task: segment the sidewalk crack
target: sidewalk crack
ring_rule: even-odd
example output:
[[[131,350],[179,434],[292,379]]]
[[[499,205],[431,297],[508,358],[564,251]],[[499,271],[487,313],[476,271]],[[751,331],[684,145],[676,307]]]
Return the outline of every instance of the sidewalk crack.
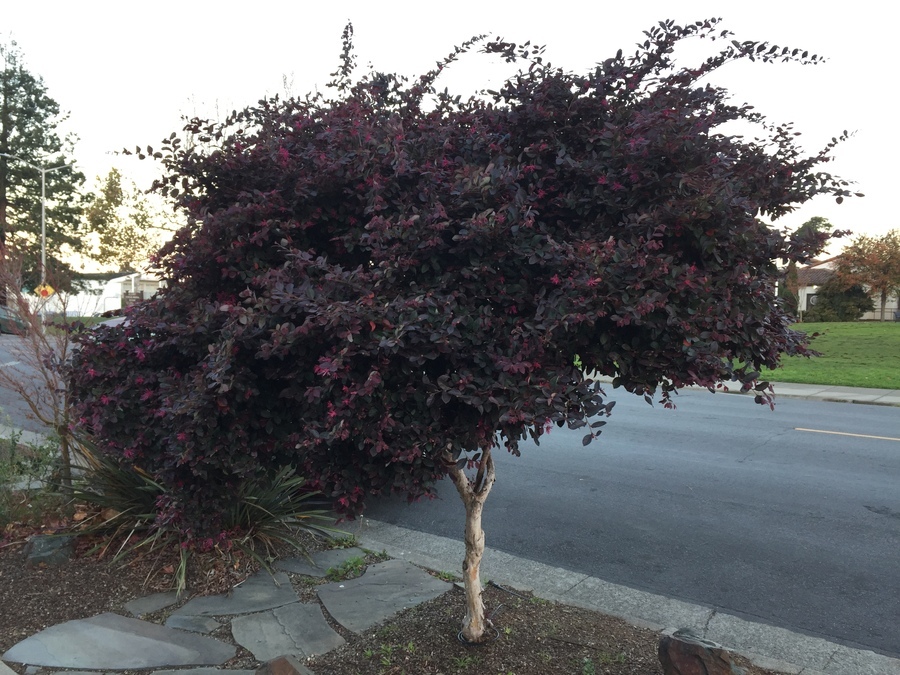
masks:
[[[298,649],[303,653],[303,648],[299,643],[296,635],[292,633],[282,620],[279,614],[278,610],[283,608],[276,608],[272,613],[276,621],[283,633],[294,645]]]
[[[836,649],[835,649],[828,658],[822,668],[822,672],[825,672],[830,664],[831,664],[837,654],[838,650]]]
[[[702,637],[706,639],[711,620],[716,616],[717,612],[717,608],[714,607],[706,619],[703,629]]]

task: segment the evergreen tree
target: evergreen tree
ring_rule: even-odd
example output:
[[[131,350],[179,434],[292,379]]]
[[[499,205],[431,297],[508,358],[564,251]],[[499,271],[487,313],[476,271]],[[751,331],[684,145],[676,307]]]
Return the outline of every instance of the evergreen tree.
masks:
[[[92,256],[98,262],[105,265],[113,265],[119,271],[134,270],[147,261],[156,247],[157,239],[152,230],[159,229],[154,224],[154,215],[147,200],[133,184],[129,186],[123,185],[121,173],[113,167],[106,177],[98,180],[100,184],[99,193],[95,195],[86,209],[86,221],[91,231],[97,234],[97,246]]]
[[[70,271],[68,265],[59,261],[64,246],[78,252],[83,246],[77,232],[83,209],[83,198],[79,193],[85,176],[75,168],[72,154],[75,137],[71,135],[61,136],[58,127],[66,118],[58,103],[49,96],[42,79],[27,70],[22,53],[15,41],[6,44],[0,44],[0,248],[13,247],[20,249],[24,257],[23,282],[26,286],[34,285],[40,278],[42,168],[44,172],[46,203],[46,246],[47,266],[54,270],[54,279],[65,281]]]
[[[848,286],[840,280],[838,276],[833,276],[818,288],[816,295],[816,305],[804,315],[804,322],[840,322],[855,321],[861,318],[865,313],[873,311],[875,307],[874,301],[861,285],[855,284]]]

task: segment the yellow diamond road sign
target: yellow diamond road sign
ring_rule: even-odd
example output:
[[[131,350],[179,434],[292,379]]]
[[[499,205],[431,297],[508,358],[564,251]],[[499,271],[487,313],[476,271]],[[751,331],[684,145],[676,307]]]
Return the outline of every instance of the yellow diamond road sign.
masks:
[[[39,296],[43,298],[47,298],[54,294],[55,290],[48,284],[41,284],[35,289],[35,293]]]

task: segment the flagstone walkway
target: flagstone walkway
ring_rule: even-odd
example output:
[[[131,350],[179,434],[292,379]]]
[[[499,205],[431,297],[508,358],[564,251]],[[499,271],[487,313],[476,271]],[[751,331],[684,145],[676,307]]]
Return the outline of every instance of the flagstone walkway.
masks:
[[[366,553],[353,547],[311,554],[311,562],[301,557],[279,561],[274,576],[262,570],[226,594],[194,598],[170,613],[162,625],[139,618],[177,604],[175,593],[158,593],[126,603],[125,607],[132,617],[108,613],[51,626],[15,645],[1,656],[3,661],[48,669],[71,669],[105,671],[154,668],[155,675],[171,675],[167,668],[198,667],[176,672],[194,675],[210,675],[237,653],[235,645],[206,635],[229,622],[234,642],[252,653],[262,663],[284,655],[302,659],[336,649],[346,641],[325,621],[323,606],[335,621],[348,630],[358,634],[403,610],[437,597],[453,587],[406,561],[392,560],[370,565],[360,578],[317,586],[318,603],[301,603],[285,571],[325,578],[327,570]],[[9,668],[0,661],[0,675],[8,675]],[[227,670],[231,675],[254,671]]]

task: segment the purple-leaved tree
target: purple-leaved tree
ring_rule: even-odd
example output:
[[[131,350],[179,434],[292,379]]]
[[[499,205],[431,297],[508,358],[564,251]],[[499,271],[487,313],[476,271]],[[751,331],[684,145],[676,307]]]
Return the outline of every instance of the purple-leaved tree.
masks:
[[[354,83],[350,27],[332,97],[263,101],[218,123],[190,120],[188,145],[174,133],[159,151],[168,173],[156,186],[184,209],[190,222],[158,255],[168,287],[160,296],[132,310],[125,325],[95,331],[78,354],[72,383],[82,422],[110,454],[140,466],[168,489],[158,519],[179,526],[202,547],[221,535],[217,515],[240,480],[292,464],[349,515],[361,512],[366,495],[401,492],[413,500],[429,494],[436,480],[450,475],[465,505],[467,615],[461,633],[473,643],[486,638],[479,571],[484,542],[480,513],[495,478],[492,454],[501,446],[516,455],[526,438],[537,440],[554,424],[585,429],[584,444],[595,438],[612,406],[584,371],[613,376],[615,386],[665,403],[678,387],[736,381],[771,402],[757,371],[778,365],[781,354],[806,354],[805,337],[795,332],[776,295],[777,261],[804,261],[820,249],[829,235],[807,229],[790,235],[765,223],[817,195],[848,196],[846,184],[820,171],[838,140],[811,157],[800,152],[791,126],[771,127],[748,106],[731,104],[722,89],[699,83],[706,74],[735,59],[816,61],[817,57],[765,43],[737,42],[713,20],[682,27],[666,21],[651,30],[632,58],[618,54],[581,76],[544,64],[540,49],[474,38],[415,81],[375,72]],[[498,91],[464,101],[439,92],[434,81],[458,55],[476,45],[525,66]],[[675,67],[670,56],[679,40],[693,35],[723,41],[724,49],[693,69]],[[755,123],[765,139],[749,140],[721,130],[731,121]]]

